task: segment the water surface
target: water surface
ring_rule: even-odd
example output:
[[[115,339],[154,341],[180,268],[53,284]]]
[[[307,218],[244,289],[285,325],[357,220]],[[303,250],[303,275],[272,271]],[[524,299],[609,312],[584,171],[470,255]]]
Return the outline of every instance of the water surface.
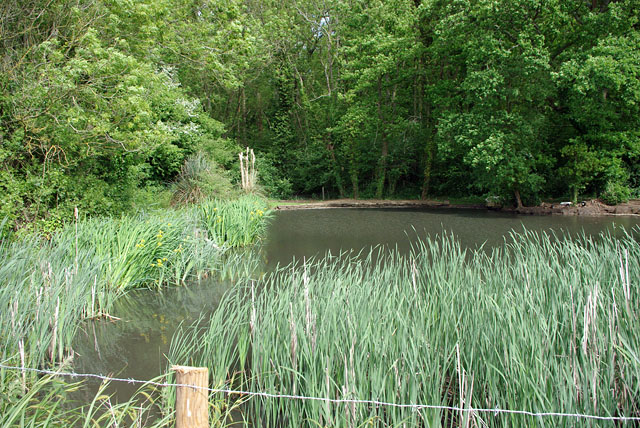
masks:
[[[266,257],[270,266],[278,264],[285,265],[291,262],[292,257],[301,258],[322,255],[329,250],[334,254],[351,249],[358,251],[377,245],[397,248],[404,252],[408,251],[412,242],[445,233],[453,233],[464,248],[475,249],[481,246],[490,247],[502,244],[511,231],[553,231],[561,233],[596,235],[604,231],[613,231],[622,227],[629,229],[640,224],[640,217],[530,216],[484,210],[460,209],[369,209],[327,209],[280,211],[270,227],[265,247]]]
[[[596,235],[603,231],[614,231],[619,225],[628,229],[640,224],[639,217],[526,216],[481,210],[453,209],[368,209],[330,209],[285,211],[277,212],[261,250],[265,262],[256,275],[277,265],[288,265],[292,260],[324,255],[328,250],[337,255],[340,251],[353,250],[358,251],[378,245],[393,247],[406,252],[416,240],[444,233],[453,233],[464,247],[471,249],[501,245],[512,230],[551,231]],[[166,355],[173,334],[181,322],[191,323],[202,314],[207,315],[215,309],[223,295],[234,284],[210,280],[186,287],[166,289],[162,291],[138,290],[117,303],[113,314],[123,320],[114,322],[104,320],[85,323],[73,349],[78,353],[74,368],[79,372],[117,375],[121,377],[147,380],[165,372],[167,365]],[[114,385],[110,392],[116,393],[116,399],[127,398],[136,390],[136,386],[125,384]],[[84,390],[82,400],[91,400],[98,384],[93,382],[92,387]]]

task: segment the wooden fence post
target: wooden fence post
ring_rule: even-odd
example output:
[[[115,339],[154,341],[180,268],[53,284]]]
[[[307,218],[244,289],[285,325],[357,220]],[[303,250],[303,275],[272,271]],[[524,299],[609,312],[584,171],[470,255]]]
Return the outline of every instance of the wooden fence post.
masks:
[[[208,368],[204,367],[172,366],[172,370],[176,371],[176,383],[182,385],[193,385],[195,388],[187,386],[180,386],[176,387],[176,428],[209,428],[208,395]]]

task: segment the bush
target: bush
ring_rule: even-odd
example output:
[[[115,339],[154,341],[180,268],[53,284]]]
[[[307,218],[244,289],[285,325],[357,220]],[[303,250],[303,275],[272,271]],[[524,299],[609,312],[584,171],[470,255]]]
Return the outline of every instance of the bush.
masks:
[[[627,186],[618,182],[610,181],[606,185],[604,192],[600,195],[600,199],[605,203],[609,205],[615,205],[621,203],[627,202],[631,195],[631,189]]]
[[[207,198],[225,198],[230,197],[233,193],[233,187],[225,171],[201,152],[187,158],[178,177],[172,199],[173,204],[184,204],[195,203]]]
[[[260,187],[261,186],[269,197],[280,199],[290,199],[293,195],[293,187],[291,181],[280,172],[271,158],[263,156],[258,156],[256,160],[256,169],[258,174]]]

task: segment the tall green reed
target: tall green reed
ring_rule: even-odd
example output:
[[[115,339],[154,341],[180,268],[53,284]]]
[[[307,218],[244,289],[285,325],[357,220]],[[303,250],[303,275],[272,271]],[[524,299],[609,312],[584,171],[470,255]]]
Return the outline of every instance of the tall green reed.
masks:
[[[255,241],[257,237],[262,236],[266,230],[267,220],[272,216],[268,210],[266,202],[263,198],[252,195],[248,195],[232,201],[210,200],[199,205],[200,215],[205,229],[209,238],[218,243],[234,247],[245,246]]]
[[[262,214],[266,203],[254,198],[244,201],[214,202],[230,219],[226,224],[226,234],[212,238],[207,233],[208,222],[198,207],[121,217],[81,220],[54,234],[47,240],[31,236],[18,240],[0,239],[0,327],[0,364],[34,368],[63,367],[73,359],[71,344],[82,319],[109,316],[114,301],[133,288],[183,284],[190,280],[217,272],[226,277],[233,276],[255,265],[255,258],[244,268],[237,255],[225,256],[226,249],[246,245],[260,238],[268,215]],[[39,424],[41,420],[59,417],[57,395],[64,387],[49,395],[51,384],[43,382],[35,375],[0,369],[0,413],[13,409],[24,409],[19,418],[23,420],[32,407],[35,393],[52,413],[38,412],[30,424]],[[250,206],[260,211],[259,220],[248,225],[243,224],[245,208]]]
[[[105,288],[103,284],[97,281],[101,266],[91,253],[79,253],[77,259],[67,257],[67,250],[50,242],[31,238],[16,242],[0,241],[0,259],[4,261],[0,266],[0,362],[4,365],[38,368],[53,366],[67,366],[74,356],[70,346],[81,319],[98,316],[107,311],[111,302],[118,296],[116,291]],[[3,426],[32,426],[61,425],[67,423],[70,417],[60,404],[69,386],[56,379],[46,377],[42,379],[32,372],[26,373],[0,368],[0,420]]]
[[[599,237],[557,237],[536,233],[513,234],[503,246],[493,251],[465,252],[450,235],[419,242],[406,257],[395,251],[357,257],[326,257],[315,262],[281,270],[260,283],[230,292],[204,331],[187,333],[175,341],[170,357],[173,363],[209,366],[216,385],[268,392],[341,399],[353,398],[407,404],[428,404],[461,407],[634,416],[640,415],[640,329],[637,285],[640,279],[640,244],[629,232],[619,240],[607,234]],[[576,426],[574,418],[533,418],[522,415],[388,407],[363,404],[333,404],[324,402],[253,397],[245,407],[248,419],[258,426],[446,426]],[[606,424],[579,420],[582,426]]]

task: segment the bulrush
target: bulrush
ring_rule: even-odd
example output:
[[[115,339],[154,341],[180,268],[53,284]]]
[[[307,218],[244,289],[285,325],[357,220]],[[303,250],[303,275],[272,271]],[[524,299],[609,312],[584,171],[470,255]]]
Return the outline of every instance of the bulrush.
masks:
[[[640,347],[640,322],[632,309],[637,307],[640,278],[640,228],[619,237],[558,236],[535,233],[512,234],[501,248],[466,251],[450,235],[427,237],[407,254],[373,252],[326,257],[279,269],[258,282],[229,291],[203,335],[197,325],[183,332],[170,351],[171,362],[180,362],[193,353],[185,353],[184,342],[197,344],[198,352],[191,364],[210,367],[219,379],[227,379],[226,387],[311,397],[370,400],[407,405],[419,404],[460,407],[465,410],[412,408],[348,402],[338,403],[253,397],[243,408],[246,417],[258,426],[334,426],[453,427],[576,426],[576,418],[536,418],[525,415],[474,411],[479,408],[628,416],[637,416],[640,361],[634,357]],[[629,310],[618,310],[616,302],[628,302]],[[237,396],[219,397],[234,406]]]

